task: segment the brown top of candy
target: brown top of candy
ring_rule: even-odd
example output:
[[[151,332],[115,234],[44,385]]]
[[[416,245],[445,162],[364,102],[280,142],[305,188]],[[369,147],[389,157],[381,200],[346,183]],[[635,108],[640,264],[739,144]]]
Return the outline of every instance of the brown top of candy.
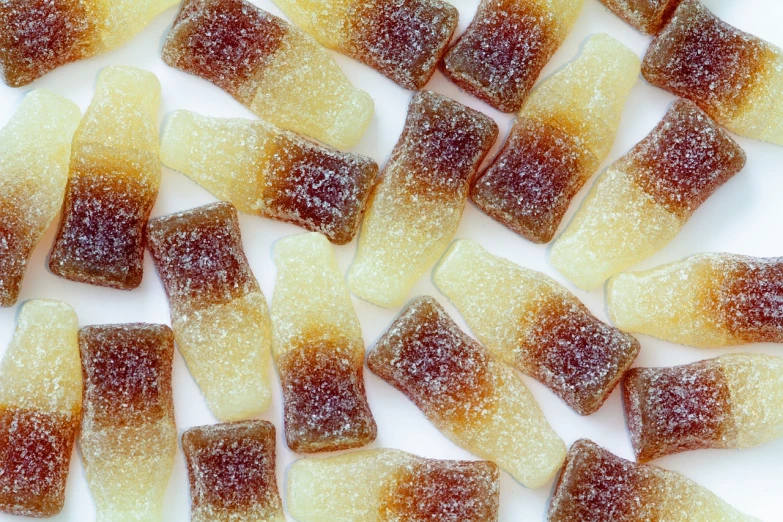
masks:
[[[611,11],[638,30],[647,34],[655,34],[667,23],[682,0],[601,0]]]
[[[783,302],[783,258],[773,258],[763,259],[746,257],[733,268],[725,279],[719,303],[722,317],[730,332],[748,342],[783,342],[783,314],[781,314],[781,302]]]

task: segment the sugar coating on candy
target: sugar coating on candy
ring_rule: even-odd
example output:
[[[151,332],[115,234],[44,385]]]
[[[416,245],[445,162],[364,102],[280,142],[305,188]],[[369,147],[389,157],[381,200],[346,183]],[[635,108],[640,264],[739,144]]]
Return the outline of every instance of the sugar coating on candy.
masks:
[[[511,369],[497,360],[482,346],[462,332],[434,298],[423,296],[415,299],[381,338],[369,354],[368,363],[370,370],[402,392],[420,408],[426,417],[452,441],[479,456],[495,463],[528,488],[539,487],[546,483],[561,466],[565,452],[564,444],[548,423],[531,393]]]
[[[497,520],[499,504],[499,470],[494,463],[483,461],[451,461],[427,459],[394,449],[379,449],[354,452],[325,459],[308,459],[295,462],[288,472],[288,505],[292,515],[301,522],[319,522],[329,520],[348,522],[404,521],[411,522],[489,522]]]
[[[611,11],[626,22],[641,32],[648,34],[656,34],[667,23],[682,0],[600,0]]]
[[[71,455],[78,430],[82,404],[82,378],[77,337],[78,320],[73,309],[65,303],[47,300],[33,300],[25,303],[20,309],[17,328],[0,364],[0,512],[29,517],[49,517],[58,514],[63,508]]]
[[[284,131],[262,121],[212,118],[185,111],[175,111],[169,118],[162,137],[161,154],[163,164],[184,173],[219,198],[233,203],[240,211],[296,224],[311,231],[323,233],[336,244],[345,244],[351,241],[358,231],[362,215],[378,172],[378,166],[373,160],[356,154],[345,153],[324,147],[288,131]]]
[[[49,261],[49,269],[57,275],[75,281],[127,290],[139,287],[143,270],[144,230],[156,199],[161,175],[157,123],[161,92],[160,83],[152,73],[128,67],[106,67],[99,75],[94,97],[74,136],[70,164],[70,177],[66,188],[62,219]]]
[[[187,430],[182,436],[182,446],[187,465],[191,496],[191,521],[196,522],[224,522],[247,521],[284,522],[285,518],[276,480],[275,443],[275,428],[270,422],[257,420],[197,427]]]
[[[228,421],[246,419],[258,415],[267,408],[271,400],[268,372],[271,338],[271,327],[266,301],[252,272],[243,251],[236,209],[229,203],[221,202],[151,220],[147,230],[147,243],[168,297],[175,339],[191,373],[204,394],[210,409],[218,419]]]
[[[494,142],[499,128],[490,118],[436,93],[424,91],[414,95],[410,105],[404,129],[370,198],[359,241],[357,254],[348,274],[349,287],[354,294],[379,306],[394,307],[402,305],[412,285],[444,252],[458,227],[467,198],[469,181]]]
[[[524,268],[488,252],[473,240],[457,240],[434,270],[433,282],[455,305],[480,341],[498,358],[541,381],[579,413],[587,415],[597,411],[633,362],[641,346],[636,339],[600,321],[574,296],[559,284],[544,274]]]
[[[461,88],[503,112],[516,112],[520,109],[542,70],[567,36],[581,11],[583,0],[533,0],[521,2],[514,0],[482,0],[472,22],[458,40],[447,52],[441,64],[442,72]]]
[[[283,238],[274,247],[277,274],[271,307],[273,350],[283,390],[286,443],[294,451],[308,453],[356,448],[370,443],[376,438],[377,428],[367,401],[363,375],[365,349],[360,326],[343,276],[338,267],[332,246],[322,234],[309,233]]]
[[[595,184],[567,229],[554,243],[551,256],[553,266],[575,284],[583,289],[593,289],[615,274],[653,254],[674,238],[696,209],[715,191],[744,167],[746,157],[744,151],[696,105],[686,100],[678,100],[671,107],[663,119],[650,134],[610,167]]]
[[[677,520],[736,522],[760,522],[755,518],[741,513],[709,491],[678,473],[664,470],[655,466],[634,463],[616,456],[589,440],[581,439],[574,443],[568,453],[565,464],[550,504],[547,518],[548,522],[582,522],[587,520],[597,522],[669,521]]]
[[[619,274],[610,280],[607,295],[610,316],[613,322],[624,330],[646,334],[676,343],[708,348],[758,342],[783,342],[783,317],[780,312],[780,303],[783,298],[783,258],[760,258],[720,253],[707,253],[692,256],[684,260],[641,272]]]
[[[171,66],[206,79],[226,91],[260,117],[282,128],[308,135],[338,148],[350,148],[358,142],[368,125],[374,111],[374,102],[367,93],[352,86],[331,56],[308,36],[287,22],[264,11],[245,0],[185,0],[164,45],[163,60]]]
[[[21,87],[65,64],[93,56],[121,45],[145,26],[156,16],[170,7],[177,4],[177,0],[136,0],[132,1],[98,0],[11,0],[0,3],[0,76],[10,87]]]
[[[778,144],[783,144],[783,105],[779,101],[783,93],[783,50],[757,37],[744,32],[719,19],[697,0],[684,0],[674,13],[673,17],[651,44],[644,58],[641,72],[650,83],[693,101],[718,122],[737,134]]]
[[[74,103],[47,90],[35,90],[25,97],[18,111],[0,132],[0,212],[0,306],[11,306],[17,302],[26,268],[33,250],[61,208],[68,176],[71,140],[80,120],[80,110]]]
[[[533,92],[520,113],[502,150],[494,159],[491,165],[472,181],[470,197],[481,210],[519,234],[534,242],[545,243],[552,239],[572,199],[606,158],[613,144],[625,102],[639,74],[639,58],[628,48],[608,35],[600,34],[589,38],[582,55],[556,74],[542,82]]]

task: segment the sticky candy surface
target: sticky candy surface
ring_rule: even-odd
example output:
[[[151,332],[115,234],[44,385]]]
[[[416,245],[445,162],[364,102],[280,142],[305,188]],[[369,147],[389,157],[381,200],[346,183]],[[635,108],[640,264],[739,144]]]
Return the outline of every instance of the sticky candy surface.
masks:
[[[505,259],[492,255],[473,240],[457,240],[436,268],[433,277],[435,284],[456,306],[478,338],[500,359],[541,381],[579,413],[585,415],[593,413],[600,407],[638,354],[641,345],[633,337],[599,321],[577,298],[548,276],[519,266]]]
[[[102,522],[163,521],[163,498],[173,466],[177,444],[177,433],[174,416],[171,380],[174,340],[171,330],[165,325],[127,324],[83,328],[79,333],[79,340],[85,384],[84,411],[81,427],[80,444],[88,483],[97,508],[97,521]]]
[[[783,145],[783,105],[779,102],[783,93],[783,50],[759,38],[741,31],[719,19],[697,0],[684,0],[674,13],[672,18],[652,43],[643,60],[642,73],[649,82],[695,102],[716,121],[739,135]]]
[[[63,507],[71,456],[79,425],[82,405],[82,378],[77,337],[78,320],[72,308],[65,303],[47,300],[33,300],[25,303],[20,309],[17,328],[0,364],[0,512],[29,517],[50,517],[60,512]]]
[[[275,471],[275,427],[269,422],[259,420],[195,427],[188,430],[182,435],[182,445],[187,464],[191,495],[191,521],[196,522],[237,522],[241,521],[286,522],[278,490]]]
[[[625,102],[639,75],[640,60],[630,49],[608,35],[600,34],[588,39],[582,55],[556,74],[542,82],[533,92],[520,113],[503,148],[490,165],[471,184],[471,198],[482,211],[531,241],[546,243],[552,239],[572,199],[606,158],[613,144]]]
[[[606,7],[629,24],[641,32],[654,35],[667,23],[682,0],[600,0]]]
[[[336,244],[347,244],[356,235],[370,191],[377,177],[378,165],[371,159],[355,154],[341,152],[318,145],[291,132],[281,130],[262,121],[211,118],[185,111],[177,111],[170,116],[162,138],[161,155],[164,165],[182,172],[221,199],[232,202],[240,211],[289,222],[325,235]]]
[[[10,121],[0,132],[0,223],[0,306],[13,306],[17,301],[28,262],[33,250],[61,208],[68,178],[71,139],[80,121],[80,110],[74,103],[47,90],[35,90],[26,96],[20,108]]]
[[[268,371],[271,339],[271,327],[266,301],[250,268],[243,250],[236,211],[231,204],[221,202],[151,220],[147,232],[147,243],[168,296],[172,323],[178,346],[192,375],[204,394],[210,409],[217,418],[226,421],[247,419],[263,412],[271,401]]]
[[[379,449],[354,452],[325,459],[313,459],[301,460],[293,464],[288,473],[288,505],[293,517],[302,522],[319,522],[329,520],[356,522],[403,521],[412,522],[491,522],[497,520],[499,503],[499,470],[493,463],[484,461],[448,461],[427,459],[393,449]]]
[[[553,266],[576,285],[585,289],[592,289],[602,284],[607,278],[648,257],[671,241],[697,208],[716,190],[744,167],[746,154],[731,138],[690,101],[678,100],[671,107],[664,118],[649,135],[608,169],[596,183],[568,228],[554,243],[551,256]]]
[[[153,74],[143,70],[125,67],[107,67],[99,74],[95,95],[73,139],[69,179],[66,189],[62,220],[49,262],[49,268],[57,275],[74,281],[129,290],[140,286],[143,271],[144,229],[156,199],[161,175],[159,156],[157,112],[160,104],[160,84]]]
[[[210,81],[227,92],[262,118],[280,127],[310,136],[338,148],[350,148],[358,142],[368,125],[373,113],[374,103],[368,94],[352,86],[334,60],[312,39],[293,26],[244,0],[185,0],[163,47],[163,59],[167,64]]]
[[[456,43],[447,52],[440,67],[448,78],[464,90],[504,112],[516,112],[520,109],[542,70],[565,39],[581,11],[583,0],[482,0],[472,22]]]
[[[490,118],[436,93],[425,91],[413,95],[403,132],[371,196],[361,233],[356,257],[348,275],[349,287],[354,294],[379,306],[394,307],[402,305],[412,285],[444,252],[456,231],[461,219],[468,193],[468,183],[492,145],[498,133],[498,127]]]
[[[565,452],[564,443],[551,428],[529,390],[510,368],[498,361],[483,347],[460,330],[434,298],[426,296],[415,299],[381,338],[370,353],[367,364],[370,370],[402,392],[418,406],[429,420],[451,440],[480,457],[494,462],[527,487],[540,487],[561,467]]]
[[[686,521],[760,522],[755,518],[742,514],[709,491],[679,474],[650,465],[637,464],[618,457],[588,440],[582,439],[575,442],[569,451],[564,468],[551,501],[547,521],[552,522],[580,522],[588,520],[598,522]]]

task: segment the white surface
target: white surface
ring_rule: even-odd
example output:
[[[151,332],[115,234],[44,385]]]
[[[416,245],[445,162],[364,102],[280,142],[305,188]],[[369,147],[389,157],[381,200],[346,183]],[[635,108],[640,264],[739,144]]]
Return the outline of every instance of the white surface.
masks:
[[[723,251],[762,256],[783,255],[783,204],[783,147],[737,138],[748,154],[747,167],[709,199],[670,245],[635,268],[648,268],[702,251]],[[129,65],[148,69],[159,76],[164,90],[160,117],[175,109],[187,109],[214,116],[253,117],[251,113],[214,85],[166,66],[159,57],[162,40],[175,16],[175,9],[167,11],[124,47],[93,59],[65,66],[24,88],[13,89],[0,85],[0,126],[6,123],[30,88],[45,87],[74,100],[85,110],[91,98],[97,71],[107,65]],[[686,474],[744,512],[770,522],[783,521],[783,439],[746,451],[696,451],[656,460],[657,465]],[[75,307],[82,325],[128,322],[169,323],[168,303],[148,253],[142,286],[130,293],[60,280],[44,268],[57,227],[53,226],[35,251],[24,282],[20,302],[35,298],[62,299]],[[372,447],[393,447],[435,458],[473,458],[441,435],[403,395],[366,371],[367,393],[378,424],[378,438]],[[350,58],[332,53],[355,85],[368,91],[376,101],[376,113],[366,135],[354,151],[370,156],[382,166],[400,134],[411,94]],[[617,389],[600,411],[589,417],[579,417],[539,382],[523,377],[538,399],[548,419],[568,444],[585,436],[626,458],[632,455]],[[548,263],[548,247],[532,244],[501,226],[469,204],[457,236],[476,239],[492,252],[565,281]],[[597,0],[586,0],[583,12],[568,39],[543,73],[548,75],[574,57],[588,34],[608,32],[642,55],[649,40],[610,14]],[[615,160],[652,129],[675,97],[647,84],[640,78],[630,97],[615,146],[607,163]],[[729,22],[783,47],[783,34],[778,30],[783,13],[781,0],[703,0],[707,6]],[[240,216],[245,250],[268,301],[272,296],[275,271],[269,248],[278,237],[303,232],[299,228],[248,215]],[[544,521],[553,483],[537,490],[525,489],[504,472],[501,477],[501,521]],[[674,345],[641,336],[642,350],[636,364],[644,366],[681,364],[738,350],[783,355],[782,345],[761,345],[706,351]],[[175,408],[179,431],[214,421],[178,353],[174,365]],[[211,202],[214,198],[183,175],[164,168],[162,185],[153,216],[162,215]],[[64,511],[52,521],[93,522],[94,509],[77,452],[73,460]],[[189,490],[183,456],[179,452],[167,493],[165,522],[189,521]],[[500,124],[501,136],[490,155],[494,156],[508,132],[512,118],[461,92],[438,72],[427,88],[454,98],[493,117]],[[400,310],[384,310],[354,298],[368,347],[372,345]],[[283,444],[280,382],[275,375],[273,407],[262,416],[277,425],[278,480],[283,495],[285,470],[297,457]],[[602,320],[606,318],[603,288],[592,292],[581,291],[566,283]],[[7,345],[15,325],[16,309],[0,309],[0,352]],[[462,319],[433,286],[428,273],[410,294],[433,294],[464,328]],[[473,16],[479,0],[453,0],[461,13],[459,35]],[[341,269],[346,270],[355,252],[356,243],[337,248]],[[270,0],[253,0],[265,9],[280,15]],[[566,219],[567,223],[593,181],[578,196]],[[0,513],[0,522],[21,519]]]

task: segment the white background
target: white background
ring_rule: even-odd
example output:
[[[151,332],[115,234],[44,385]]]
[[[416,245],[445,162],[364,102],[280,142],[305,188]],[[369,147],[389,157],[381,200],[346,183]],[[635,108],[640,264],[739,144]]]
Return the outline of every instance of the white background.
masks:
[[[746,168],[708,200],[671,244],[635,268],[646,269],[702,251],[722,251],[762,256],[783,255],[782,235],[783,147],[737,138],[749,156]],[[187,109],[214,116],[253,118],[252,114],[224,92],[203,80],[169,68],[159,58],[162,41],[176,14],[171,8],[120,49],[92,59],[62,67],[23,89],[12,89],[0,84],[0,126],[6,123],[30,88],[45,87],[72,99],[84,110],[90,101],[97,72],[107,64],[143,67],[157,74],[164,88],[160,118],[174,109]],[[745,512],[770,522],[783,520],[783,439],[744,451],[697,451],[659,459],[655,464],[685,474]],[[169,323],[168,304],[148,253],[142,287],[130,292],[95,287],[59,279],[44,268],[57,227],[52,226],[33,254],[19,302],[36,298],[61,299],[75,307],[82,325],[129,322]],[[466,459],[474,458],[444,438],[402,394],[365,370],[369,400],[378,424],[378,440],[370,447],[393,447],[435,458]],[[373,95],[377,109],[365,137],[354,150],[384,164],[401,131],[410,94],[371,69],[341,55],[332,53],[353,83]],[[586,436],[627,459],[633,456],[617,389],[599,412],[589,417],[578,416],[541,384],[524,376],[551,423],[567,444]],[[469,203],[457,236],[477,239],[491,252],[550,275],[565,283],[599,318],[606,319],[604,288],[589,293],[574,288],[548,264],[549,247],[530,243],[484,215]],[[543,74],[547,76],[577,55],[586,37],[597,32],[608,32],[642,55],[650,40],[613,16],[596,0],[587,0],[575,28]],[[675,97],[651,86],[640,78],[628,101],[616,142],[607,163],[614,161],[650,131]],[[708,7],[730,23],[783,47],[783,4],[778,0],[703,0]],[[269,249],[279,237],[303,232],[296,227],[248,215],[240,215],[245,252],[268,300],[272,297],[275,272]],[[529,491],[503,472],[501,476],[501,521],[543,521],[554,483]],[[642,350],[636,364],[644,366],[681,364],[738,350],[783,355],[783,347],[769,344],[708,351],[674,345],[641,336]],[[179,430],[215,422],[178,353],[173,371],[176,417]],[[212,202],[214,198],[183,175],[165,168],[154,217]],[[65,508],[53,521],[93,522],[94,510],[77,451],[73,458]],[[165,522],[189,521],[189,494],[183,455],[179,452],[166,495]],[[438,72],[426,88],[450,96],[495,118],[502,132],[489,157],[494,156],[508,133],[512,118],[463,93]],[[353,298],[369,348],[400,311],[383,309]],[[263,416],[278,428],[277,473],[282,495],[286,468],[298,457],[287,449],[282,438],[281,396],[277,376],[273,376],[274,404]],[[433,294],[464,328],[464,322],[431,283],[429,273],[418,282],[410,295]],[[15,324],[17,308],[0,310],[0,352],[9,342]],[[460,11],[459,35],[473,16],[479,0],[453,0]],[[356,242],[336,249],[341,267],[346,270],[355,252]],[[567,224],[594,180],[578,196],[565,220]],[[256,4],[279,15],[271,0],[253,0]],[[0,513],[0,522],[20,519]]]

